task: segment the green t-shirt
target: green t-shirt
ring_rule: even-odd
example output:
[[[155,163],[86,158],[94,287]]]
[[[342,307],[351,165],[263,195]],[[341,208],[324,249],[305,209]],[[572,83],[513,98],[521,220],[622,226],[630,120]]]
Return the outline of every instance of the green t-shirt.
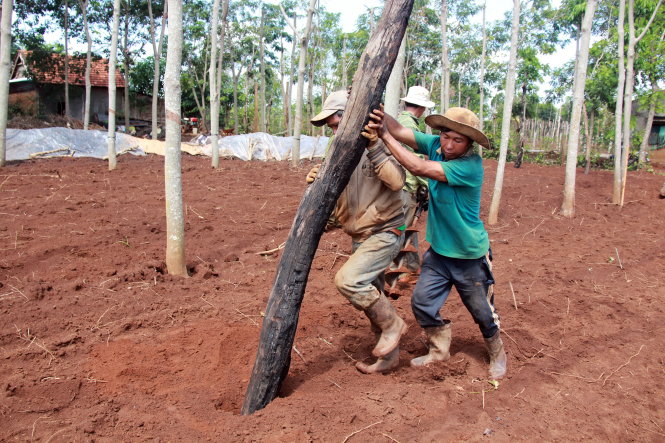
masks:
[[[430,195],[426,238],[435,252],[441,255],[454,258],[475,259],[484,256],[489,248],[488,235],[480,218],[481,191],[484,173],[481,156],[473,153],[451,160],[446,160],[441,152],[437,152],[440,147],[440,139],[438,135],[430,135],[414,131],[419,152],[428,156],[430,160],[440,162],[448,182],[429,179]]]
[[[404,189],[410,193],[415,194],[418,185],[428,186],[427,178],[414,176],[412,173],[405,169],[406,176]],[[411,129],[415,132],[421,132],[419,125],[419,120],[412,114],[406,111],[402,111],[397,117],[397,121],[405,127]],[[405,148],[412,152],[414,152],[412,148],[403,144]],[[417,155],[421,158],[425,158],[421,154],[415,153]]]

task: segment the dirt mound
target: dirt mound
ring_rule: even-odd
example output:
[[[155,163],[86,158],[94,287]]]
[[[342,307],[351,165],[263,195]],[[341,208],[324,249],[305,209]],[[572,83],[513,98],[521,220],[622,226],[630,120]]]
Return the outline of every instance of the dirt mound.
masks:
[[[401,345],[400,367],[388,375],[362,375],[353,367],[356,360],[368,361],[374,343],[367,319],[347,303],[334,287],[333,276],[351,251],[350,239],[339,230],[326,231],[318,245],[300,314],[291,367],[279,397],[265,409],[247,417],[238,415],[257,350],[261,320],[281,252],[265,256],[256,253],[277,248],[285,241],[305,187],[304,178],[311,164],[292,169],[289,163],[222,160],[219,169],[211,170],[209,157],[182,156],[188,278],[169,276],[164,261],[166,229],[162,156],[119,156],[117,170],[109,172],[104,161],[87,158],[12,162],[3,169],[0,229],[0,380],[0,441],[201,441],[250,442],[363,441],[376,442],[486,441],[662,441],[665,436],[664,375],[665,307],[665,201],[657,198],[663,177],[630,171],[623,209],[610,204],[612,171],[578,172],[575,219],[559,217],[564,169],[526,164],[520,169],[506,168],[500,223],[489,228],[496,280],[496,298],[509,359],[509,376],[496,388],[486,380],[487,358],[480,332],[453,292],[442,313],[454,323],[450,361],[420,370],[409,368],[409,359],[426,352],[425,338],[411,315],[408,287],[394,304],[410,327]],[[481,205],[485,217],[497,162],[486,161],[486,184]]]

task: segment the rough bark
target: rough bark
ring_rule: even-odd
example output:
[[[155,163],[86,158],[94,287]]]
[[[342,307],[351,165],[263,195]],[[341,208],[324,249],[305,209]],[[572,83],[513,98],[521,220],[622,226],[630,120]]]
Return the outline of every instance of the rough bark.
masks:
[[[512,21],[511,42],[508,71],[506,79],[505,95],[503,113],[499,159],[496,175],[494,188],[488,216],[488,225],[496,224],[498,220],[498,215],[502,191],[503,181],[508,147],[510,139],[510,125],[515,89],[518,38],[519,32],[520,4],[520,0],[513,0],[514,4]]]
[[[108,167],[110,171],[114,170],[117,166],[116,151],[116,145],[115,147],[116,137],[115,129],[116,123],[116,68],[120,9],[120,0],[114,0],[113,5],[113,25],[111,46],[108,67],[108,92],[109,96],[108,101],[108,163]]]
[[[178,0],[168,0],[169,18],[169,25],[165,80],[165,114],[166,118],[165,169],[165,191],[167,239],[166,246],[166,263],[168,272],[173,275],[186,276],[184,224],[180,149],[181,137],[180,123],[181,119],[181,86],[180,81],[182,57],[182,2]]]
[[[2,0],[2,13],[0,23],[0,166],[4,166],[6,161],[6,131],[8,116],[8,106],[9,84],[11,65],[11,27],[13,7],[13,0]]]
[[[325,164],[318,178],[305,192],[296,215],[278,266],[275,281],[268,302],[262,327],[256,359],[242,409],[242,414],[250,414],[264,407],[277,396],[279,389],[289,370],[291,351],[298,321],[299,311],[312,261],[327,219],[365,149],[367,142],[360,134],[360,130],[367,121],[368,112],[380,103],[382,93],[389,76],[413,6],[413,0],[387,0],[380,20],[361,58],[353,81],[354,85],[342,120]]]
[[[584,92],[586,81],[591,31],[591,27],[596,6],[596,0],[588,0],[586,4],[585,13],[582,24],[581,32],[579,57],[576,64],[577,68],[575,74],[575,89],[573,92],[573,100],[566,159],[564,190],[563,195],[563,201],[561,209],[561,215],[568,217],[574,217],[575,190],[575,186],[581,115],[584,101]]]

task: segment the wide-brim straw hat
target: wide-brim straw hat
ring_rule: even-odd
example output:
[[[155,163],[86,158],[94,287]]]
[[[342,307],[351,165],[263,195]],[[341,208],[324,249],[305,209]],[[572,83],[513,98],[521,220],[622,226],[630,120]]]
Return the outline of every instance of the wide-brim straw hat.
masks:
[[[431,108],[436,104],[430,100],[430,94],[428,90],[424,87],[420,86],[413,86],[409,88],[406,97],[401,98],[402,101],[427,108]]]
[[[426,117],[425,123],[433,129],[441,130],[448,129],[468,137],[479,144],[487,148],[492,148],[491,143],[486,135],[479,129],[480,125],[479,118],[473,112],[468,109],[459,107],[451,107],[443,115],[435,114]]]
[[[348,92],[345,90],[341,90],[331,93],[325,100],[322,111],[320,112],[310,120],[313,125],[319,127],[324,125],[327,118],[339,111],[344,111],[348,98]]]

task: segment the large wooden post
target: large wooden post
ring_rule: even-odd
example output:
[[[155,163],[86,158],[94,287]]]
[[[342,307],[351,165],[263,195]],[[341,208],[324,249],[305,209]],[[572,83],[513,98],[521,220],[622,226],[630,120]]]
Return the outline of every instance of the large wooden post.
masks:
[[[276,397],[289,369],[291,353],[302,301],[312,261],[326,222],[339,196],[347,184],[352,173],[364,152],[368,141],[360,135],[370,110],[378,107],[384,89],[396,58],[411,12],[414,0],[387,0],[381,17],[358,64],[358,69],[354,76],[352,91],[341,122],[325,164],[318,177],[305,192],[296,215],[278,266],[275,280],[268,302],[260,336],[256,359],[242,409],[242,415],[250,414],[263,408]]]

